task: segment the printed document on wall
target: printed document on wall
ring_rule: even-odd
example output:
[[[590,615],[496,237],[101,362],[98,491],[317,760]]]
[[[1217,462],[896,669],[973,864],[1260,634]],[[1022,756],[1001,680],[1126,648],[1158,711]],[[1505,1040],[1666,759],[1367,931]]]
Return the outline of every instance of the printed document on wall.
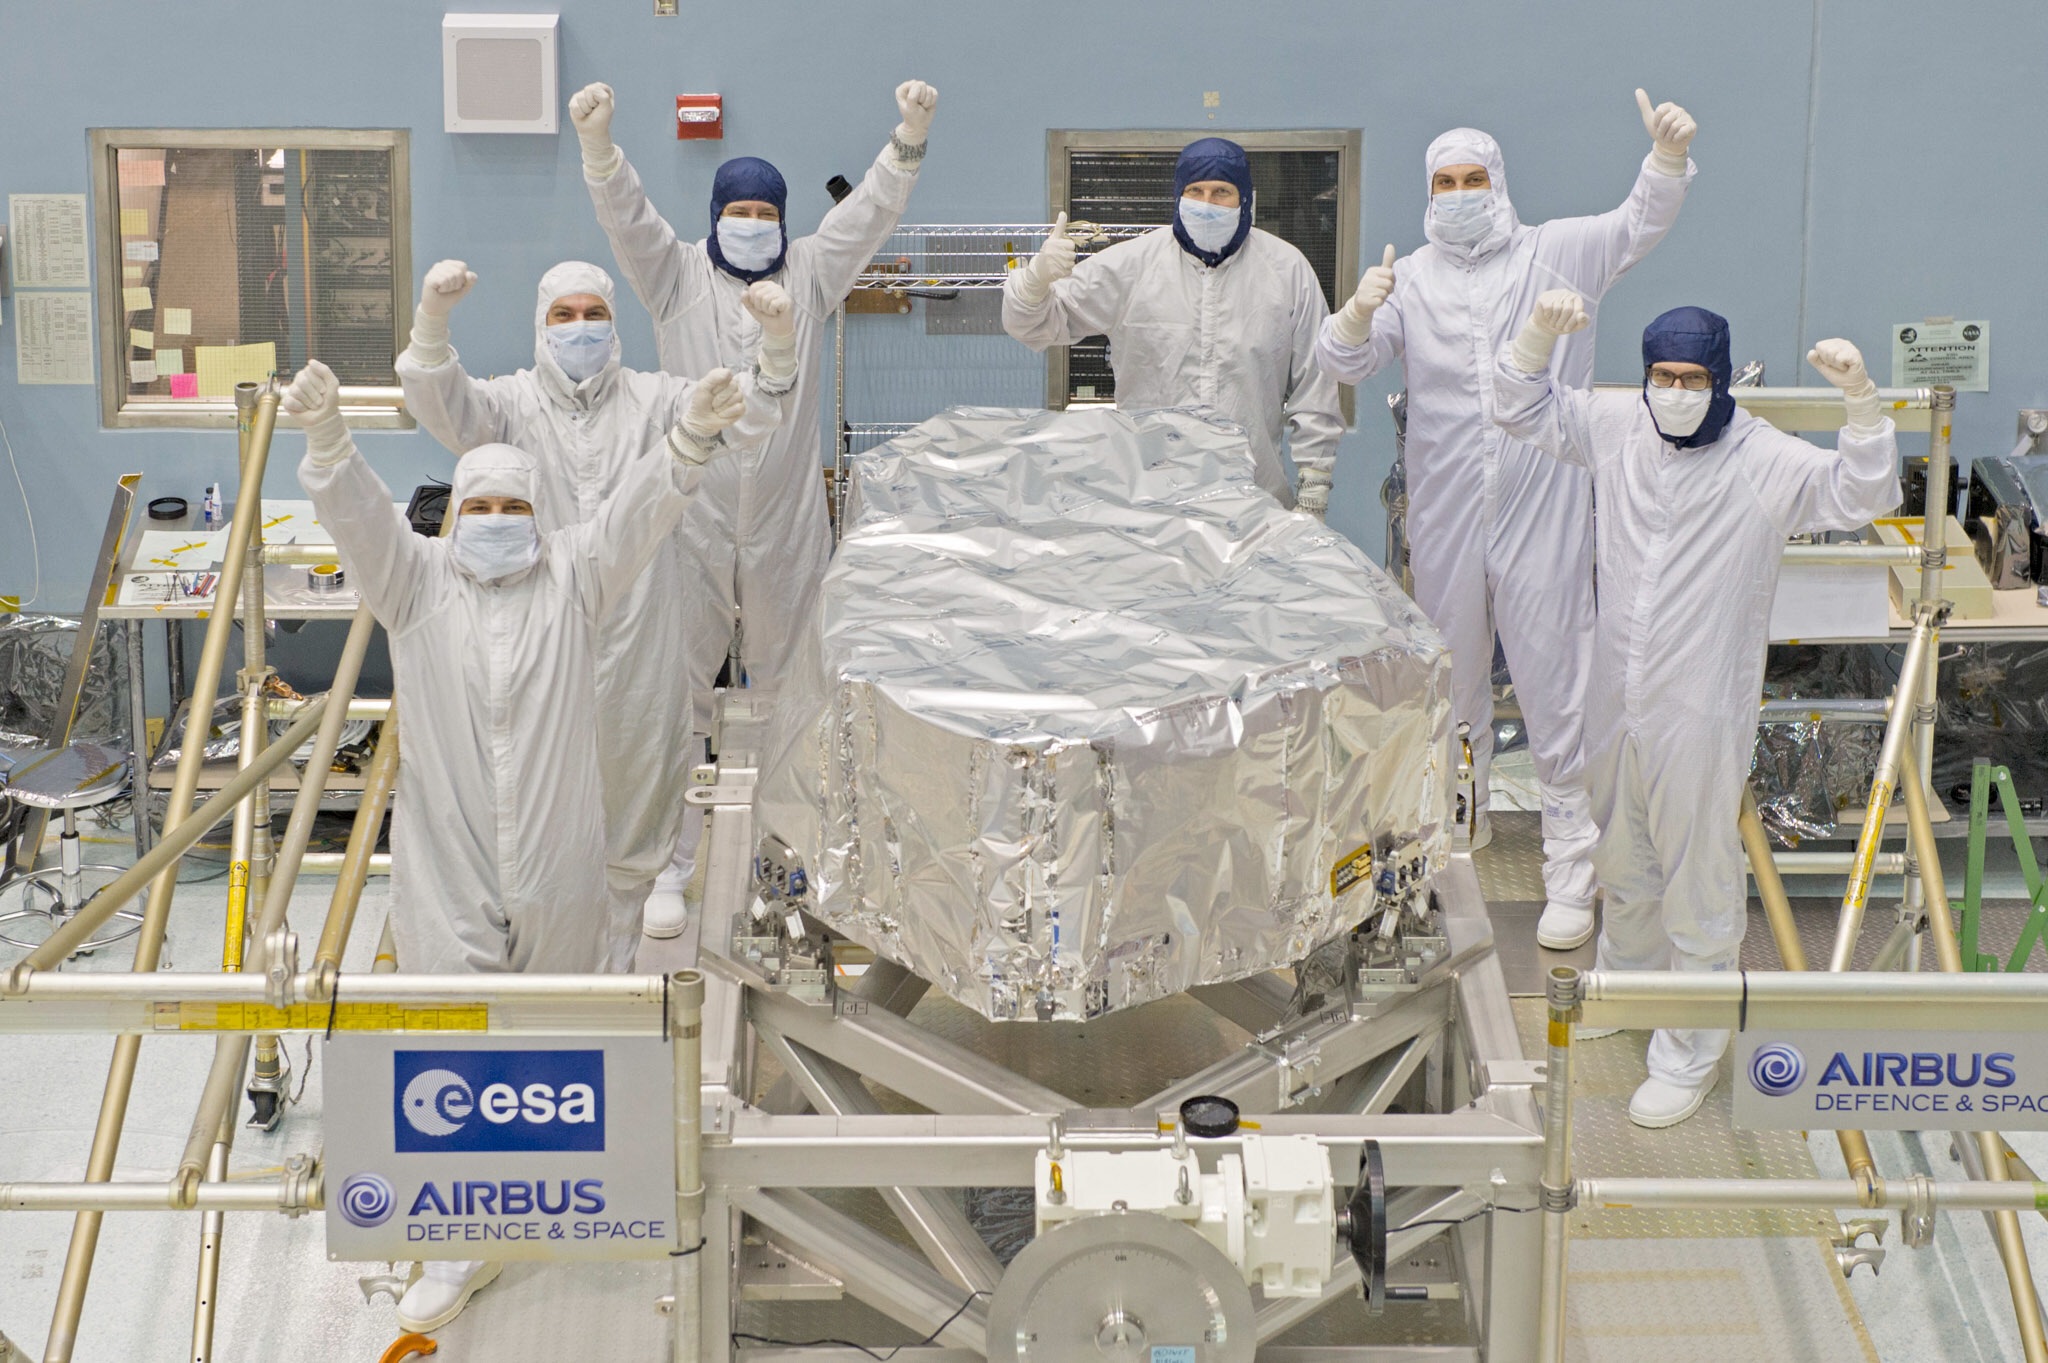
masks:
[[[10,194],[8,198],[13,284],[16,289],[90,288],[90,263],[85,196],[81,194]]]
[[[91,385],[94,379],[91,296],[87,291],[16,294],[16,350],[18,382],[24,385]]]

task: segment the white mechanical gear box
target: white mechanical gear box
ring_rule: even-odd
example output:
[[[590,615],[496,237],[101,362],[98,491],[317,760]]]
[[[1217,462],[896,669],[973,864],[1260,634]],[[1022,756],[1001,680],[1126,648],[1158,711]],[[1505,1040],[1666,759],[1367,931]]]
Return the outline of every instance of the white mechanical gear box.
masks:
[[[1227,1152],[1216,1157],[1217,1173],[1203,1174],[1195,1145],[1179,1156],[1170,1150],[1122,1153],[1067,1151],[1058,1160],[1042,1150],[1035,1161],[1036,1229],[1042,1234],[1061,1223],[1125,1210],[1149,1212],[1190,1226],[1224,1253],[1266,1297],[1318,1298],[1329,1279],[1334,1252],[1335,1189],[1326,1152],[1313,1136],[1265,1137],[1247,1132],[1237,1137],[1243,1153]]]

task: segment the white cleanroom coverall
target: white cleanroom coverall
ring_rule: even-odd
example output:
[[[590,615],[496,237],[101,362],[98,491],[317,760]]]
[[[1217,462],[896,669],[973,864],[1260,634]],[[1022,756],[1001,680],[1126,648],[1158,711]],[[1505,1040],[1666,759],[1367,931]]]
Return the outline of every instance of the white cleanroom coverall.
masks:
[[[1590,311],[1614,282],[1649,252],[1673,225],[1695,169],[1668,175],[1647,157],[1626,202],[1608,213],[1525,226],[1513,212],[1498,144],[1484,133],[1461,128],[1436,139],[1427,156],[1429,174],[1447,165],[1483,164],[1492,182],[1494,230],[1469,248],[1440,242],[1432,219],[1431,242],[1397,264],[1393,292],[1372,315],[1370,336],[1361,346],[1343,346],[1326,323],[1317,349],[1322,365],[1340,381],[1357,383],[1397,360],[1402,366],[1409,404],[1405,445],[1409,498],[1408,531],[1415,596],[1453,649],[1453,717],[1470,726],[1477,806],[1485,809],[1493,744],[1491,672],[1495,634],[1500,638],[1526,722],[1544,807],[1545,887],[1550,903],[1590,906],[1596,888],[1589,858],[1597,836],[1585,793],[1582,730],[1593,624],[1592,488],[1583,470],[1558,464],[1492,423],[1494,357],[1522,325],[1538,292],[1563,286],[1582,294]],[[1552,371],[1562,385],[1584,390],[1593,380],[1594,331],[1564,337]]]
[[[351,443],[330,463],[310,449],[299,477],[367,604],[388,632],[397,693],[403,697],[404,735],[392,833],[393,924],[401,968],[414,972],[597,972],[619,957],[606,895],[606,849],[598,722],[599,622],[625,598],[676,524],[699,479],[696,465],[675,458],[658,435],[652,452],[632,461],[590,518],[541,535],[538,561],[524,571],[486,585],[456,561],[453,541],[413,533],[386,486]],[[475,495],[522,497],[539,509],[548,499],[534,458],[505,444],[471,450],[455,467],[449,514]]]
[[[409,409],[427,431],[458,456],[482,445],[511,444],[534,456],[539,492],[533,508],[542,533],[593,520],[638,463],[671,459],[662,439],[684,413],[695,380],[622,368],[616,340],[604,370],[580,383],[572,382],[549,353],[545,336],[547,312],[556,299],[586,293],[614,303],[612,280],[594,265],[567,261],[544,274],[538,289],[534,367],[483,380],[469,376],[452,348],[416,337],[395,365]],[[692,737],[689,631],[692,600],[710,591],[679,530],[661,538],[648,564],[598,625],[596,665],[596,722],[608,847],[607,872],[616,971],[630,968],[643,903],[658,874],[669,864],[682,824]],[[724,434],[731,448],[719,462],[759,449],[777,428],[788,383],[742,374],[748,413]]]
[[[785,665],[802,618],[802,605],[821,576],[832,546],[821,472],[820,399],[832,370],[822,362],[822,342],[838,306],[899,220],[917,178],[918,163],[900,160],[893,145],[882,150],[856,189],[827,212],[814,234],[789,240],[783,266],[766,276],[789,291],[795,303],[798,376],[781,428],[756,450],[738,449],[706,468],[704,487],[685,516],[681,535],[703,587],[691,594],[691,676],[699,734],[708,733],[714,681],[730,647],[735,608],[744,616],[741,654],[753,682],[773,682]],[[740,304],[747,282],[713,264],[705,242],[682,241],[652,205],[633,166],[621,159],[614,174],[599,180],[586,170],[586,184],[623,276],[653,317],[661,367],[670,374],[695,375],[720,365],[738,370],[753,362],[762,329]]]
[[[1591,473],[1599,504],[1599,617],[1585,733],[1595,815],[1603,829],[1597,860],[1606,903],[1597,960],[1602,970],[1733,969],[1745,922],[1745,867],[1735,822],[1753,748],[1769,621],[1785,538],[1791,533],[1860,527],[1898,503],[1896,432],[1888,417],[1866,431],[1844,427],[1835,452],[1816,447],[1737,409],[1719,438],[1695,448],[1678,449],[1658,432],[1640,391],[1590,393],[1515,368],[1504,355],[1493,383],[1498,421],[1517,439]],[[1726,1045],[1727,1032],[1683,1029],[1657,1031],[1648,1051],[1650,1077],[1690,1088],[1706,1083]]]
[[[1092,334],[1107,334],[1118,407],[1134,410],[1199,404],[1245,426],[1252,446],[1255,482],[1290,507],[1295,498],[1279,457],[1282,432],[1289,434],[1289,454],[1298,469],[1332,470],[1343,427],[1335,384],[1315,363],[1313,345],[1329,307],[1313,269],[1297,247],[1256,227],[1220,264],[1209,266],[1182,248],[1169,225],[1086,256],[1036,304],[1028,302],[1016,270],[1006,282],[1002,307],[1004,329],[1035,351],[1073,343]]]

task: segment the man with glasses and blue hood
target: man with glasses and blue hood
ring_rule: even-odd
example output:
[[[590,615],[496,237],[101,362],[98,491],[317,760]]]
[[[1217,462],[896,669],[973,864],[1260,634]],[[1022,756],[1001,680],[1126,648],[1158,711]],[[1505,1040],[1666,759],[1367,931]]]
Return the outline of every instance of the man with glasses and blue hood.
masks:
[[[1574,948],[1591,937],[1595,925],[1592,853],[1598,831],[1588,811],[1581,736],[1593,629],[1592,494],[1585,471],[1558,464],[1490,423],[1493,362],[1544,289],[1571,287],[1595,309],[1608,288],[1657,244],[1673,225],[1695,172],[1687,153],[1696,123],[1683,109],[1636,91],[1637,105],[1653,145],[1624,204],[1604,214],[1523,225],[1508,198],[1501,147],[1486,133],[1462,127],[1439,136],[1426,151],[1426,245],[1396,266],[1392,245],[1322,330],[1318,359],[1338,381],[1357,383],[1394,362],[1402,366],[1407,393],[1408,538],[1415,597],[1453,648],[1453,718],[1469,726],[1476,791],[1470,838],[1475,851],[1491,838],[1487,806],[1493,745],[1492,662],[1498,634],[1523,714],[1541,795],[1546,906],[1537,929],[1541,946]],[[1566,341],[1554,369],[1561,384],[1584,390],[1592,384],[1593,332]]]
[[[1329,307],[1313,268],[1297,247],[1253,226],[1253,183],[1245,151],[1223,138],[1202,138],[1183,149],[1174,172],[1174,222],[1079,260],[1062,212],[1041,252],[1008,275],[1001,311],[1006,332],[1036,351],[1106,333],[1119,406],[1132,409],[1200,405],[1244,426],[1250,439],[1253,480],[1281,502],[1322,517],[1327,509],[1337,444],[1343,429],[1335,384],[1314,363],[1314,344]],[[1299,477],[1299,492],[1291,487],[1279,456],[1283,435]]]
[[[710,195],[711,232],[701,241],[682,240],[651,203],[637,173],[610,137],[615,95],[606,84],[590,84],[572,97],[568,110],[580,144],[586,186],[625,279],[653,318],[661,368],[680,377],[748,365],[761,339],[761,327],[741,304],[750,285],[770,280],[791,296],[799,374],[784,422],[764,446],[711,468],[681,530],[704,586],[691,600],[690,647],[696,733],[709,735],[714,681],[732,643],[737,612],[744,679],[752,685],[774,684],[787,666],[808,596],[822,575],[832,547],[821,469],[820,397],[826,372],[821,352],[825,329],[857,278],[898,224],[920,171],[938,97],[931,85],[913,79],[895,91],[901,121],[858,185],[826,212],[815,233],[791,240],[787,230],[788,194],[782,174],[766,160],[741,156],[718,167]],[[675,937],[688,923],[683,894],[701,816],[693,810],[690,826],[645,908],[648,935]]]
[[[1595,861],[1606,904],[1597,960],[1601,970],[1734,970],[1746,920],[1745,864],[1735,821],[1753,750],[1770,616],[1785,540],[1794,533],[1860,528],[1898,504],[1896,431],[1853,343],[1821,340],[1807,359],[1843,396],[1846,418],[1833,451],[1815,446],[1738,409],[1729,388],[1732,371],[1728,323],[1704,308],[1676,308],[1653,321],[1642,336],[1643,387],[1637,391],[1587,393],[1552,377],[1558,339],[1591,326],[1583,301],[1568,289],[1540,294],[1521,332],[1497,359],[1491,392],[1494,418],[1510,436],[1589,474],[1598,500],[1599,610],[1585,735],[1594,814],[1602,830]],[[1674,1125],[1695,1113],[1714,1085],[1730,1034],[1723,1029],[1659,1029],[1648,1045],[1648,1076],[1630,1102],[1630,1120],[1649,1129]]]
[[[428,432],[459,457],[480,446],[510,443],[534,455],[544,494],[535,508],[542,533],[589,520],[688,408],[695,380],[625,368],[613,318],[614,283],[600,267],[581,261],[561,262],[542,275],[536,300],[534,366],[487,379],[471,378],[449,342],[449,314],[477,280],[462,261],[447,259],[426,274],[409,344],[395,363],[409,409]],[[671,860],[683,825],[689,751],[692,739],[690,611],[714,589],[695,566],[686,530],[666,536],[647,567],[601,624],[597,665],[598,733],[603,782],[610,919],[608,969],[628,970],[640,939],[644,904]],[[723,438],[738,458],[759,451],[778,429],[798,371],[791,301],[779,285],[765,279],[747,287],[740,301],[759,326],[759,349],[749,370],[738,376],[747,410]]]

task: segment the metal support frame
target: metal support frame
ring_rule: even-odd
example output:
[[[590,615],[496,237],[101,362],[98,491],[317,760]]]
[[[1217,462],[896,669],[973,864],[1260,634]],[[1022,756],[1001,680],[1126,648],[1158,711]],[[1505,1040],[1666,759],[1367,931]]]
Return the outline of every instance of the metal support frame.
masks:
[[[1294,1017],[1291,987],[1272,975],[1197,990],[1201,1002],[1253,1035],[1241,1050],[1125,1110],[1080,1109],[1073,1100],[921,1027],[910,1015],[926,984],[884,959],[823,1003],[801,1002],[722,954],[720,930],[745,909],[751,848],[750,771],[723,772],[707,795],[705,932],[705,1246],[700,1311],[716,1363],[756,1363],[789,1355],[773,1345],[717,1349],[717,1322],[733,1322],[750,1278],[737,1248],[746,1221],[790,1253],[842,1282],[844,1291],[934,1341],[901,1351],[903,1360],[984,1359],[988,1299],[1002,1273],[947,1189],[1028,1186],[1054,1117],[1070,1150],[1145,1151],[1171,1146],[1179,1101],[1198,1093],[1233,1097],[1264,1136],[1313,1135],[1347,1184],[1367,1141],[1377,1144],[1391,1189],[1389,1253],[1404,1254],[1447,1234],[1480,1351],[1413,1346],[1319,1349],[1298,1355],[1328,1363],[1486,1357],[1491,1363],[1532,1360],[1538,1297],[1527,1271],[1538,1255],[1536,1218],[1493,1211],[1535,1205],[1542,1147],[1532,1068],[1523,1059],[1476,877],[1467,859],[1455,858],[1438,886],[1452,948],[1445,966],[1419,988]],[[1282,1333],[1359,1288],[1356,1269],[1344,1255],[1321,1299],[1264,1301],[1257,1314],[1261,1358],[1296,1356],[1266,1347]],[[876,1189],[919,1252],[819,1200],[828,1189]],[[788,1079],[753,1104],[750,1056],[764,1048]],[[1443,1111],[1387,1113],[1397,1097],[1426,1090]],[[1240,1148],[1239,1137],[1193,1143],[1206,1162]],[[879,1101],[869,1082],[928,1110],[908,1114]],[[832,1350],[805,1350],[805,1360],[830,1358]]]

